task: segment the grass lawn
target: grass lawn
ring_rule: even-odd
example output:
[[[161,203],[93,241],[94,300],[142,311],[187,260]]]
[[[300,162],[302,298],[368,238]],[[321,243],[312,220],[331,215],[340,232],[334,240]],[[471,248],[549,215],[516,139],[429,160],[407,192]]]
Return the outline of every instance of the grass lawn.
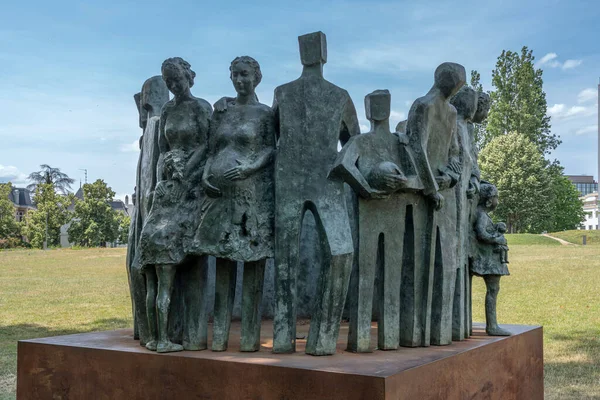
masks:
[[[581,240],[584,234],[587,238],[587,245],[593,245],[595,246],[600,245],[600,230],[568,230],[570,231],[565,231],[550,233],[550,235],[567,241],[576,244],[582,245],[583,241]]]
[[[500,322],[519,324],[544,324],[545,382],[547,399],[600,399],[600,278],[600,252],[596,246],[564,246],[554,240],[534,235],[508,235],[510,267],[511,275],[502,279],[498,313]],[[79,332],[114,329],[131,326],[130,304],[125,267],[125,249],[92,249],[88,250],[17,251],[0,252],[0,399],[14,399],[16,364],[16,340]],[[483,303],[485,291],[483,280],[475,278],[474,282],[473,301],[475,321],[484,321]]]

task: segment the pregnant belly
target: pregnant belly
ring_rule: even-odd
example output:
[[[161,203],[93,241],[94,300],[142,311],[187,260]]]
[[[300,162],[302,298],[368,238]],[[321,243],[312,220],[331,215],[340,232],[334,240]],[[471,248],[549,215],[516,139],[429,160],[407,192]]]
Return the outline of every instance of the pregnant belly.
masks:
[[[235,160],[239,160],[241,163],[246,164],[250,162],[249,158],[234,149],[224,149],[215,155],[209,173],[211,175],[210,182],[220,188],[223,188],[233,186],[237,186],[236,181],[230,181],[224,177],[225,172],[239,165],[241,165]]]

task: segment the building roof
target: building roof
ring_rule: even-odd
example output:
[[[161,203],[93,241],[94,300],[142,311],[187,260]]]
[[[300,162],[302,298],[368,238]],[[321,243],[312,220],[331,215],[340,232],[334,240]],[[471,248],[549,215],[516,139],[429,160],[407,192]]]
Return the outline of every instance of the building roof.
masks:
[[[9,195],[9,199],[12,201],[15,206],[19,207],[32,208],[36,208],[31,198],[31,193],[29,189],[23,188],[18,188],[14,187]]]
[[[596,183],[593,176],[583,175],[565,175],[566,177],[574,183]]]

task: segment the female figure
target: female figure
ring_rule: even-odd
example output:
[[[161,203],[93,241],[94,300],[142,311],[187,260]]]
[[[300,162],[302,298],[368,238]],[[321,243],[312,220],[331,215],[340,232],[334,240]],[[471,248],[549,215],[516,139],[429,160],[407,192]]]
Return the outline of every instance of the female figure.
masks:
[[[479,202],[476,213],[475,232],[477,241],[475,245],[476,253],[471,266],[471,274],[483,277],[487,290],[485,301],[486,321],[486,333],[493,336],[508,336],[512,334],[498,326],[496,315],[497,296],[500,288],[499,284],[501,276],[509,274],[506,253],[508,249],[504,233],[507,226],[503,223],[494,224],[488,213],[494,210],[498,204],[498,192],[496,186],[481,180]]]
[[[259,311],[266,258],[273,257],[273,210],[274,204],[272,164],[275,144],[275,125],[274,114],[271,108],[258,102],[255,91],[262,78],[259,63],[251,57],[243,56],[232,61],[230,68],[230,78],[238,95],[235,99],[220,99],[219,103],[227,102],[224,111],[215,111],[211,120],[209,152],[202,180],[207,196],[202,206],[199,225],[194,243],[199,253],[217,256],[213,351],[224,351],[227,347],[235,286],[236,261],[245,261],[243,282],[241,351],[258,351],[260,343],[260,315]]]
[[[200,179],[197,171],[202,171],[202,162],[206,157],[207,136],[212,109],[209,103],[191,95],[190,89],[194,82],[195,75],[189,64],[180,57],[166,59],[162,66],[162,76],[168,88],[175,97],[164,105],[161,112],[158,141],[159,155],[157,170],[157,183],[151,210],[142,230],[140,242],[140,265],[147,281],[147,311],[152,340],[146,344],[147,349],[165,352],[205,349],[203,314],[200,310],[201,288],[195,286],[201,283],[206,257],[188,262],[183,247],[184,238],[192,228],[195,199],[198,194],[194,190]],[[176,270],[185,265],[186,287],[182,288],[185,305],[183,346],[172,342],[168,336],[171,302]]]

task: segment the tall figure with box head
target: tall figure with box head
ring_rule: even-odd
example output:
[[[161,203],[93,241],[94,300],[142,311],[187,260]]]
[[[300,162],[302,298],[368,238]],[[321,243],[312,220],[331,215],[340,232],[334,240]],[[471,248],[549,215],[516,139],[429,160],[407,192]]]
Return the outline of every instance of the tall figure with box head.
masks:
[[[323,260],[320,270],[315,308],[312,315],[306,353],[314,355],[327,355],[335,353],[338,334],[353,262],[353,245],[342,180],[329,179],[329,173],[338,154],[338,143],[344,144],[352,136],[360,133],[355,108],[347,91],[336,86],[323,78],[323,66],[327,60],[326,37],[321,31],[298,37],[303,68],[302,75],[297,80],[275,88],[274,107],[278,137],[275,171],[275,296],[274,335],[273,351],[277,353],[294,352],[296,343],[296,286],[299,261],[299,242],[303,218],[308,210],[315,218]]]
[[[409,112],[406,132],[411,147],[416,155],[415,161],[424,186],[424,194],[430,200],[415,209],[415,214],[424,216],[427,221],[427,234],[422,238],[426,256],[422,268],[426,271],[422,274],[418,298],[424,299],[419,306],[424,310],[419,331],[423,334],[418,344],[426,347],[430,344],[441,345],[450,344],[452,339],[452,308],[456,277],[457,255],[456,224],[457,226],[455,186],[460,176],[460,166],[456,133],[456,109],[448,102],[466,82],[466,73],[464,67],[458,64],[446,62],[437,67],[434,76],[434,84],[427,94],[414,102]]]

